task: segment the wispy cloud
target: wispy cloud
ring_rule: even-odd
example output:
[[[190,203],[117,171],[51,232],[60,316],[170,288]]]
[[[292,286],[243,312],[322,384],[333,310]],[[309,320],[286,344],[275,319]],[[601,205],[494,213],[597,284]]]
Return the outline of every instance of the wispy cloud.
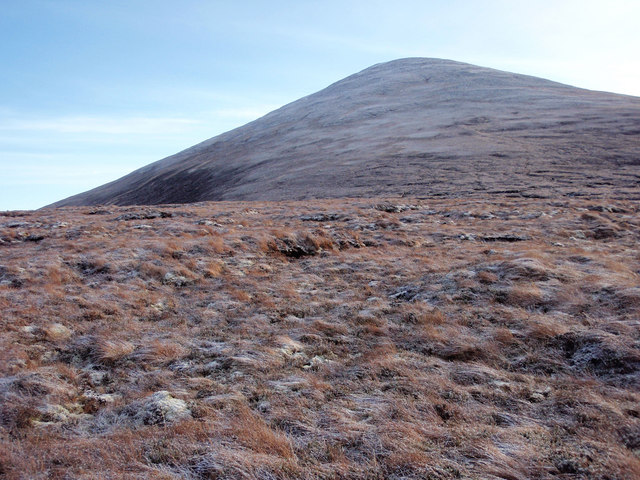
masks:
[[[219,109],[212,112],[213,116],[248,121],[253,120],[263,116],[279,107],[276,105],[267,105],[257,108],[231,108]]]
[[[89,116],[65,116],[63,117],[46,117],[42,118],[26,117],[17,117],[0,119],[0,131],[33,131],[59,133],[92,133],[113,135],[128,134],[148,134],[161,133],[166,134],[181,133],[202,122],[192,119],[164,117],[111,117]]]
[[[130,159],[130,164],[123,160],[113,163],[108,155],[95,155],[91,157],[92,162],[86,162],[86,155],[51,154],[45,153],[29,153],[0,151],[0,157],[11,160],[0,164],[0,186],[37,185],[47,185],[54,184],[59,185],[80,186],[84,183],[89,182],[99,183],[105,179],[118,177],[130,172],[134,159]]]
[[[36,208],[64,197],[113,180],[147,164],[170,155],[210,137],[260,117],[274,109],[274,105],[245,106],[230,108],[225,105],[215,110],[194,112],[192,118],[176,116],[108,115],[82,115],[20,114],[0,105],[0,210],[10,208]]]

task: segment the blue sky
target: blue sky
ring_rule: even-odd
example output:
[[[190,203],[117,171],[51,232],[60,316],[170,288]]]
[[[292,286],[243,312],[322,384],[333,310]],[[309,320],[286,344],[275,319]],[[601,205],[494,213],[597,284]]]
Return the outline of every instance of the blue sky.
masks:
[[[36,208],[118,178],[137,168],[240,125],[373,64],[402,57],[417,56],[447,58],[500,69],[539,76],[578,86],[640,96],[640,37],[637,33],[640,5],[637,1],[392,1],[194,1],[1,0],[0,17],[0,210]]]

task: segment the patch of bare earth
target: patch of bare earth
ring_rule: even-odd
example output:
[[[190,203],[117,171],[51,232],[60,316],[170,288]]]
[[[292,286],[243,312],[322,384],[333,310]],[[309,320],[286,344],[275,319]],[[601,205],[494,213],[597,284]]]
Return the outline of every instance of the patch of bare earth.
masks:
[[[265,203],[206,203],[187,206],[76,208],[0,214],[0,477],[11,479],[77,478],[82,479],[346,478],[507,479],[557,478],[628,479],[640,477],[640,219],[637,202],[525,199],[504,197],[478,200],[371,199]]]

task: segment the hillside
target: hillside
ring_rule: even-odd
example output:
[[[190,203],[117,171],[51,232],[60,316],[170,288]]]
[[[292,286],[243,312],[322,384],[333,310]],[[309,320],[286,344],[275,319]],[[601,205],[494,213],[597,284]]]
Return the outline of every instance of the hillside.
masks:
[[[153,207],[77,207],[0,214],[0,477],[10,479],[397,479],[640,479],[640,340],[638,314],[640,307],[640,208],[631,200],[534,199],[495,194],[477,199],[362,198],[292,202],[229,202]],[[611,197],[618,193],[600,186],[598,196]]]
[[[373,66],[248,124],[141,169],[121,179],[37,211],[0,213],[0,479],[231,479],[476,480],[575,479],[622,480],[640,478],[640,98],[584,90],[539,79],[444,60],[406,59]]]
[[[379,64],[344,79],[319,92],[285,106],[257,120],[140,169],[116,181],[59,202],[52,206],[112,204],[120,205],[176,203],[228,200],[298,200],[312,198],[365,197],[384,195],[417,197],[487,195],[508,191],[523,196],[555,198],[562,195],[593,195],[601,185],[615,186],[617,198],[637,198],[640,160],[640,98],[579,89],[537,78],[509,73],[447,60],[412,58]]]

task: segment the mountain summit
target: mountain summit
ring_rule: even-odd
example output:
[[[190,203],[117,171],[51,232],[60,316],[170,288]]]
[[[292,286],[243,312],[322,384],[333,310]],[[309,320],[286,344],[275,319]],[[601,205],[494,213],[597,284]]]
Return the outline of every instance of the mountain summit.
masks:
[[[377,64],[270,113],[264,117],[137,170],[113,182],[55,203],[51,206],[111,204],[119,205],[177,203],[225,200],[277,200],[391,195],[432,196],[436,195],[461,196],[507,191],[521,196],[598,195],[598,185],[617,185],[619,196],[636,196],[640,162],[640,98],[585,90],[534,77],[505,72],[447,60],[423,58],[408,58]]]

